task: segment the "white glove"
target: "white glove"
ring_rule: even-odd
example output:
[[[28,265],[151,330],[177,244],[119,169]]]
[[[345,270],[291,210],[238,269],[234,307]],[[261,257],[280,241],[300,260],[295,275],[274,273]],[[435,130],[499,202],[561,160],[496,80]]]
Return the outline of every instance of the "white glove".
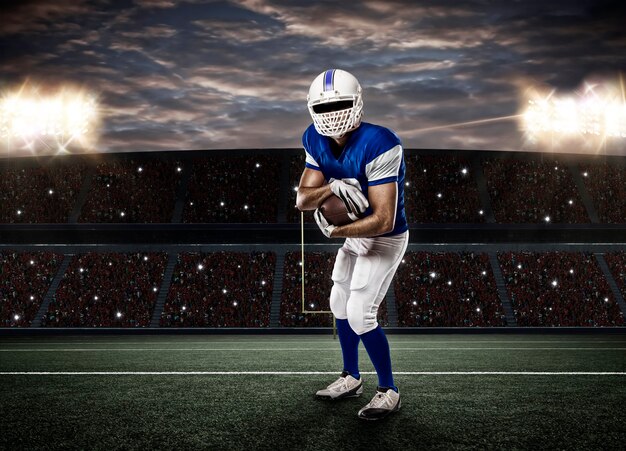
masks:
[[[315,210],[314,215],[315,220],[318,226],[324,235],[330,239],[332,231],[337,227],[328,222],[319,209],[319,208]]]
[[[348,211],[349,217],[354,221],[358,219],[360,215],[364,213],[369,206],[369,202],[361,191],[359,181],[353,178],[349,178],[338,180],[331,178],[330,181],[330,185],[331,191],[343,201]]]

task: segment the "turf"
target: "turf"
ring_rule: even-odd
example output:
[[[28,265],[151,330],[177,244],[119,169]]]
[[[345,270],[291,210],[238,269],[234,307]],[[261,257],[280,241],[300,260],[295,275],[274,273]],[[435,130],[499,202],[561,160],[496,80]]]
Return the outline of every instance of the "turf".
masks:
[[[337,378],[342,368],[339,343],[330,336],[192,336],[95,336],[0,338],[0,372],[171,371],[320,371],[334,374],[192,375],[0,375],[0,449],[326,449],[623,449],[626,443],[626,375],[486,375],[396,374],[395,379],[402,397],[402,410],[379,422],[363,422],[355,414],[373,396],[377,380],[375,374],[364,374],[365,390],[363,397],[334,402],[316,400],[313,393]],[[388,335],[395,372],[485,371],[560,372],[626,372],[626,335]],[[375,371],[361,343],[360,348],[361,372]]]

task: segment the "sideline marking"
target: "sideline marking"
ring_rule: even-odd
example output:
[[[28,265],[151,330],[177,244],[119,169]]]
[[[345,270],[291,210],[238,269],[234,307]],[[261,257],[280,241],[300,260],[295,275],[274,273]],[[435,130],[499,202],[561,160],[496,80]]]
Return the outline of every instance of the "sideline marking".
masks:
[[[114,348],[62,348],[54,349],[44,348],[38,349],[20,348],[0,349],[0,352],[107,352],[126,351],[137,352],[156,351],[160,352],[167,351],[179,351],[183,352],[192,351],[241,351],[245,352],[268,351],[341,351],[340,347],[334,348]],[[390,351],[452,351],[467,350],[471,351],[494,350],[524,350],[528,351],[549,350],[571,350],[575,351],[586,350],[626,351],[626,348],[598,347],[436,347],[408,348],[392,347]],[[362,351],[365,349],[358,348]]]
[[[140,341],[118,341],[100,342],[96,340],[90,341],[51,342],[11,341],[4,341],[0,340],[0,344],[11,345],[44,345],[48,346],[55,345],[170,345],[184,345],[199,344],[203,345],[216,344],[246,344],[251,343],[260,345],[271,344],[313,344],[310,342],[318,340],[289,340],[277,339],[268,341],[256,340],[222,341],[218,340],[194,341],[187,341],[183,340],[170,342],[157,340],[144,342]],[[461,340],[431,341],[425,340],[420,344],[477,343],[486,343],[495,344],[504,343],[525,344],[530,345],[534,343],[572,344],[577,343],[587,343],[591,344],[604,343],[612,343],[617,344],[626,343],[624,340],[597,340],[593,339],[585,340],[565,340]],[[398,340],[388,339],[390,345],[405,344],[410,344],[414,342],[410,339],[404,340]]]
[[[125,371],[116,372],[112,371],[89,371],[87,372],[0,372],[0,375],[330,375],[337,374],[336,370],[331,372],[307,371],[294,372],[266,371],[245,371],[241,372],[227,371],[191,371],[187,372],[175,371],[139,371],[137,372]],[[410,372],[394,371],[394,375],[613,375],[626,376],[626,372],[508,372],[492,371],[426,372]],[[377,372],[361,372],[361,374],[375,375]]]

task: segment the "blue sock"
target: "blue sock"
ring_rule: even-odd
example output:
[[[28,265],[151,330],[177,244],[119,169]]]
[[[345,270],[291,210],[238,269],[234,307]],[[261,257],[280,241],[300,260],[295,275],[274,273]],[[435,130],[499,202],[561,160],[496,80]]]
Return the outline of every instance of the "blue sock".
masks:
[[[354,378],[359,379],[360,375],[358,368],[358,348],[360,337],[352,329],[349,324],[347,319],[336,319],[336,325],[342,351],[343,356],[344,370],[349,372]]]
[[[392,373],[389,344],[381,326],[379,324],[376,328],[360,336],[377,373],[380,387],[389,387],[398,393],[398,389],[394,384]]]

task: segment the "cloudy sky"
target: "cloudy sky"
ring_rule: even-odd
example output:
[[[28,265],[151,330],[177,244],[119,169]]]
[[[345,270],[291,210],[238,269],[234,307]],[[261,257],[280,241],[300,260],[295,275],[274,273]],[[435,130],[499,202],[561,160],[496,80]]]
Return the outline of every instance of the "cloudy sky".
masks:
[[[394,128],[408,148],[515,150],[535,148],[526,141],[514,118],[466,126],[445,127],[450,124],[512,116],[520,113],[521,94],[527,86],[538,84],[567,93],[581,88],[583,82],[594,77],[615,77],[626,68],[626,8],[619,1],[393,1],[360,0],[336,2],[284,0],[200,1],[153,0],[111,1],[50,0],[46,1],[3,1],[0,10],[0,88],[5,91],[24,83],[51,85],[69,83],[84,87],[98,95],[102,117],[101,134],[97,147],[102,151],[135,151],[191,149],[300,147],[301,133],[310,122],[305,97],[314,76],[328,68],[342,68],[356,75],[364,89],[364,120]]]

